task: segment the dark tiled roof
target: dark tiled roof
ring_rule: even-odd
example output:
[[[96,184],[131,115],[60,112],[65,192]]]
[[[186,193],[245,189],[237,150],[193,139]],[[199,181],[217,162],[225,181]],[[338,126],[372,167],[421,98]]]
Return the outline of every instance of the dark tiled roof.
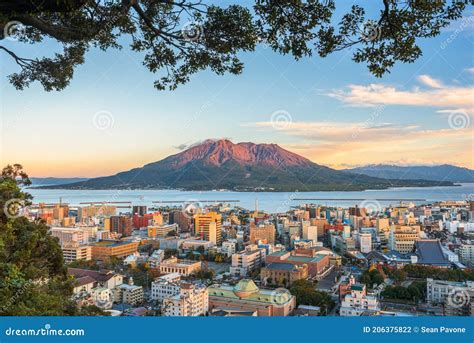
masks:
[[[443,253],[440,242],[437,240],[419,240],[415,242],[415,253],[418,257],[418,263],[424,264],[439,265],[449,265],[450,263],[446,258]]]
[[[76,268],[68,268],[68,274],[69,274],[75,277],[76,279],[88,276],[95,280],[96,281],[101,283],[109,280],[116,274],[112,271],[108,270],[97,271],[93,270],[82,269]]]
[[[96,280],[89,276],[85,276],[77,278],[74,281],[74,287],[78,287],[92,283],[95,283],[96,281]]]

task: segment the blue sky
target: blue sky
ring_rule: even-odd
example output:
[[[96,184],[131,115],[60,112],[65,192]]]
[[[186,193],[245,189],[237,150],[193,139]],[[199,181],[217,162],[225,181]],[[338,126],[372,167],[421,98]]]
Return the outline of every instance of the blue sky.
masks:
[[[15,63],[1,55],[2,99],[2,163],[22,163],[31,176],[93,176],[106,175],[155,161],[177,152],[184,146],[210,138],[229,137],[235,142],[277,143],[316,162],[338,168],[373,163],[424,164],[450,163],[474,168],[473,139],[474,11],[468,10],[464,19],[454,23],[437,38],[422,41],[423,56],[412,64],[397,64],[389,74],[380,79],[370,75],[365,64],[357,64],[351,60],[352,51],[342,51],[323,59],[316,56],[298,61],[260,46],[257,52],[241,55],[245,68],[243,75],[218,76],[206,71],[193,76],[189,83],[171,92],[154,90],[153,83],[157,77],[141,65],[141,56],[132,52],[126,47],[120,51],[90,51],[86,56],[86,63],[77,68],[70,86],[63,91],[46,93],[36,84],[23,91],[17,91],[6,82],[6,75],[17,70]],[[40,45],[25,46],[17,42],[7,42],[8,46],[26,56],[43,56],[58,48],[53,40]],[[97,127],[100,119],[109,120],[103,129]]]

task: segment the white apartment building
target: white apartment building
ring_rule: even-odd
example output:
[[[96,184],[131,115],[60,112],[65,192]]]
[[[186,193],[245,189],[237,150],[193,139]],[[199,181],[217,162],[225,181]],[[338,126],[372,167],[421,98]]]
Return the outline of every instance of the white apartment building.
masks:
[[[318,229],[317,226],[313,225],[303,225],[303,239],[306,240],[311,240],[315,242],[317,242],[318,233]]]
[[[180,293],[180,285],[181,275],[178,273],[171,273],[162,276],[156,279],[152,282],[151,287],[151,298],[160,302],[164,300],[165,298],[174,296]]]
[[[366,312],[374,312],[380,310],[379,302],[375,296],[369,295],[367,293],[365,285],[355,283],[351,285],[351,293],[346,295],[343,300],[341,304],[340,312],[340,316],[359,316]]]
[[[470,292],[474,291],[474,281],[469,281],[459,282],[439,280],[435,280],[429,277],[427,280],[427,295],[426,295],[428,303],[443,303],[447,296],[455,292]]]
[[[372,251],[372,235],[369,233],[360,233],[359,235],[360,251],[363,253],[368,253]]]
[[[182,283],[180,289],[179,293],[174,296],[164,299],[162,306],[162,316],[197,316],[204,315],[208,312],[209,304],[207,287],[203,285],[196,285],[188,283]]]
[[[261,267],[265,260],[266,255],[266,251],[264,248],[260,248],[256,245],[250,245],[246,247],[246,250],[232,255],[232,261],[230,269],[230,274],[238,276],[246,276],[251,272]]]
[[[473,266],[474,268],[474,244],[464,244],[459,248],[458,253],[461,262],[467,266],[472,268]]]
[[[229,257],[236,253],[237,245],[237,240],[235,239],[229,239],[231,240],[227,240],[222,243],[222,251]]]
[[[127,284],[122,284],[118,286],[114,289],[114,302],[120,303],[129,304],[133,306],[142,303],[144,300],[144,291],[142,286],[138,286],[134,285],[132,277],[130,277]]]

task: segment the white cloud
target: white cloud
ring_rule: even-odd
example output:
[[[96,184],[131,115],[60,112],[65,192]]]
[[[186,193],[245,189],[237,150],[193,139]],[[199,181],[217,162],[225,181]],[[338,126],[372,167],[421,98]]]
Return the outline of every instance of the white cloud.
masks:
[[[445,86],[438,80],[433,78],[428,75],[421,75],[416,78],[420,81],[420,82],[432,88],[442,88]]]
[[[474,88],[472,85],[464,86],[450,86],[444,85],[439,81],[427,75],[420,75],[417,80],[430,87],[430,89],[423,89],[415,88],[411,90],[406,90],[382,84],[356,85],[350,85],[345,89],[334,90],[326,95],[337,99],[350,106],[361,107],[368,107],[380,105],[401,105],[414,106],[437,107],[442,111],[463,111],[474,116]]]

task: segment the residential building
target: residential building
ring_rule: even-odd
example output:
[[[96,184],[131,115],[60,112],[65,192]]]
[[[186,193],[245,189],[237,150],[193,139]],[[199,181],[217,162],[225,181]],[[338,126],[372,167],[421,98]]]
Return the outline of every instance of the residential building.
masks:
[[[114,289],[114,301],[117,303],[121,303],[128,304],[134,306],[143,303],[144,299],[144,291],[142,286],[138,286],[134,285],[133,279],[134,278],[130,277],[127,284],[122,284],[118,286]]]
[[[82,245],[76,242],[71,242],[63,245],[61,247],[63,254],[64,260],[67,264],[74,261],[81,260],[88,261],[92,259],[92,247],[89,245]]]
[[[268,244],[274,244],[275,242],[275,231],[276,233],[275,226],[272,224],[264,224],[258,225],[258,226],[253,223],[252,222],[249,226],[249,230],[250,242],[251,244],[255,244],[259,241],[261,241]]]
[[[171,225],[166,225],[156,226],[158,225],[148,226],[147,229],[148,237],[153,238],[165,238],[169,236],[170,235],[176,235],[178,231],[178,225],[176,224],[169,224]]]
[[[265,260],[266,254],[266,248],[260,248],[256,245],[248,245],[244,251],[236,253],[232,255],[232,260],[230,270],[230,274],[238,276],[247,276],[251,272],[256,270],[261,267]]]
[[[236,253],[237,247],[237,240],[235,239],[231,239],[224,241],[222,244],[222,251],[229,257]]]
[[[108,270],[100,270],[100,271],[84,269],[76,268],[68,268],[68,274],[72,276],[77,280],[81,278],[88,277],[94,280],[97,286],[104,287],[111,290],[123,283],[123,276],[112,271]]]
[[[410,252],[413,250],[416,240],[420,239],[419,231],[419,227],[403,226],[392,226],[390,229],[388,244],[389,249],[394,250],[400,253],[405,254]]]
[[[345,295],[341,304],[340,311],[340,316],[359,316],[365,313],[376,312],[380,310],[380,306],[378,301],[376,297],[372,295],[367,295],[366,285],[362,284],[354,283],[350,287],[350,294]]]
[[[369,233],[361,233],[359,234],[360,244],[360,251],[363,253],[369,253],[371,250],[372,252],[372,235]]]
[[[436,280],[431,278],[427,278],[427,286],[426,301],[431,304],[443,304],[449,295],[450,301],[454,301],[453,296],[456,296],[458,294],[462,296],[471,291],[474,291],[474,281],[466,281],[460,282],[440,280]]]
[[[459,247],[458,254],[461,262],[472,269],[474,266],[474,244],[463,244]]]
[[[173,296],[165,298],[162,303],[162,316],[203,316],[208,312],[209,306],[208,291],[205,285],[197,285],[189,283],[180,283],[179,293]]]
[[[104,223],[104,229],[107,231],[113,232],[121,235],[122,236],[130,236],[132,231],[132,221],[130,217],[122,215],[118,216],[112,216],[108,218],[105,218]]]
[[[166,298],[171,297],[179,293],[180,287],[181,275],[178,273],[172,273],[166,274],[161,276],[153,281],[151,285],[151,298],[160,302]]]

